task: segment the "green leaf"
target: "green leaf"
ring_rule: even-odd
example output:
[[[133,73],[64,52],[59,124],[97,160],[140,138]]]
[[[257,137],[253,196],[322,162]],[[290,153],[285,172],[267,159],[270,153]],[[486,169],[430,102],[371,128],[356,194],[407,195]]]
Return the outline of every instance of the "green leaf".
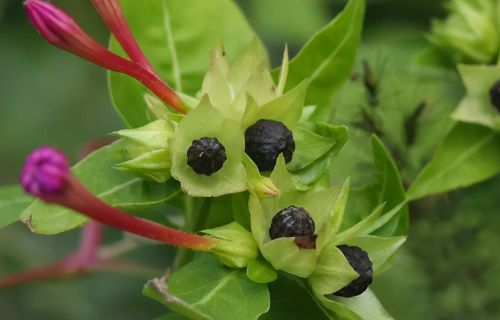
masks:
[[[405,203],[401,206],[399,212],[391,212],[391,210],[405,202],[405,193],[400,175],[397,167],[389,152],[380,139],[373,134],[371,142],[374,162],[374,168],[372,181],[366,186],[360,189],[351,191],[347,211],[348,209],[346,225],[352,224],[354,220],[360,217],[365,217],[374,208],[385,202],[383,215],[391,213],[392,215],[391,219],[385,222],[383,226],[378,226],[377,234],[389,236],[394,235],[403,235],[407,234],[409,223],[408,209]]]
[[[235,222],[246,228],[247,230],[251,230],[250,223],[250,215],[248,207],[248,200],[249,196],[247,192],[243,192],[241,193],[237,193],[232,195],[232,210]]]
[[[382,215],[405,201],[405,192],[401,178],[397,167],[389,152],[382,142],[377,136],[373,136],[372,143],[375,165],[375,179],[377,182],[377,186],[379,198],[379,203],[385,202],[385,211]],[[400,235],[407,234],[409,226],[409,212],[408,208],[405,204],[401,209],[381,230],[379,229],[378,234],[383,235]]]
[[[500,114],[492,104],[490,98],[490,89],[500,78],[500,65],[495,66],[477,65],[459,65],[458,69],[466,87],[467,91],[467,95],[460,103],[458,107],[452,115],[455,120],[471,123],[479,124],[500,131]]]
[[[292,161],[288,164],[288,168],[292,171],[301,169],[307,166],[330,151],[330,150],[337,142],[335,137],[321,135],[303,126],[299,126],[294,132],[294,139],[296,147],[294,152]],[[344,127],[340,127],[344,130],[348,130]],[[332,128],[337,128],[333,126],[329,126]]]
[[[261,315],[269,310],[270,304],[270,296],[266,285],[253,282],[246,276],[244,271],[227,268],[212,257],[202,257],[191,262],[167,278],[162,278],[150,280],[143,289],[143,294],[165,305],[172,310],[192,319],[211,320],[256,319]]]
[[[209,52],[217,47],[222,41],[230,57],[238,57],[254,39],[255,35],[242,13],[232,0],[185,0],[151,1],[121,0],[121,5],[134,35],[152,65],[161,77],[171,84],[174,90],[192,95],[196,94],[201,88],[203,77],[208,68],[209,62]],[[126,123],[132,127],[141,126],[148,122],[147,107],[143,97],[148,90],[135,80],[123,75],[115,73],[110,73],[109,78],[110,89],[115,107]],[[117,42],[113,38],[110,45],[111,50],[118,53],[123,53]]]
[[[171,313],[169,314],[155,318],[154,320],[187,320],[190,318],[187,318],[179,314],[173,313]]]
[[[163,184],[152,182],[144,181],[133,174],[114,169],[115,165],[126,160],[123,153],[125,142],[121,140],[99,149],[77,164],[72,169],[73,174],[93,193],[98,197],[111,205],[127,210],[135,210],[147,208],[162,203],[179,192],[179,186],[175,181],[171,180]],[[46,204],[41,201],[37,200],[22,212],[21,218],[30,228],[34,232],[44,234],[54,234],[70,230],[83,224],[87,219],[83,216],[71,210],[55,205]]]
[[[33,202],[33,198],[26,194],[22,188],[18,186],[2,186],[0,189],[0,229],[18,220],[20,216],[22,211],[32,202]]]
[[[450,191],[457,188],[465,187],[492,177],[500,172],[500,135],[492,130],[478,125],[462,123],[457,123],[445,139],[443,143],[436,152],[433,158],[430,162],[422,171],[413,183],[407,193],[407,197],[411,200],[415,200],[427,196],[439,193]]]
[[[278,273],[274,269],[268,262],[258,258],[251,261],[248,265],[246,271],[247,276],[253,281],[259,283],[269,283],[274,281],[278,278]]]
[[[301,320],[305,319],[324,320],[334,319],[339,320],[330,316],[327,310],[314,300],[314,298],[310,293],[306,282],[300,286],[298,282],[284,276],[280,276],[277,280],[268,284],[271,295],[271,307],[268,313],[264,314],[259,320],[279,320],[283,319],[290,320]]]
[[[356,224],[338,234],[335,235],[333,241],[336,244],[343,244],[347,240],[353,237],[366,234],[370,231],[373,224],[378,220],[382,213],[384,209],[385,204],[381,204],[381,205],[374,209],[372,213]]]
[[[393,319],[384,308],[373,292],[368,288],[364,293],[358,296],[350,298],[344,298],[340,297],[336,298],[342,304],[357,314],[364,320],[391,320]]]
[[[335,300],[332,300],[316,292],[316,298],[319,303],[328,310],[334,314],[334,316],[329,318],[330,319],[353,320],[372,320],[370,319],[364,319],[359,315],[349,308]]]
[[[348,177],[343,184],[340,190],[334,206],[334,214],[332,220],[332,234],[335,235],[339,230],[341,226],[342,222],[344,216],[347,203],[350,189],[350,180]]]
[[[206,94],[197,108],[187,114],[179,125],[176,133],[169,143],[172,154],[172,166],[171,173],[174,178],[181,182],[182,190],[191,196],[202,197],[214,197],[246,190],[246,180],[245,171],[242,161],[244,153],[244,140],[239,122],[230,118],[226,118],[219,110],[212,106]],[[204,137],[210,137],[217,138],[224,146],[227,157],[221,169],[209,176],[196,173],[187,163],[187,152],[193,141]]]
[[[306,105],[318,105],[313,119],[324,119],[328,115],[332,97],[335,92],[348,78],[354,65],[357,49],[360,42],[365,6],[365,0],[350,0],[344,10],[330,23],[317,33],[308,41],[297,55],[289,64],[287,88],[292,88],[305,79],[310,78],[310,85],[306,100]],[[278,70],[274,75],[278,77]]]
[[[348,140],[348,130],[346,126],[336,126],[328,124],[308,124],[303,124],[294,132],[294,136],[296,143],[296,148],[292,162],[289,165],[290,171],[293,173],[295,182],[300,189],[307,189],[326,173],[327,173],[334,156],[337,155]]]

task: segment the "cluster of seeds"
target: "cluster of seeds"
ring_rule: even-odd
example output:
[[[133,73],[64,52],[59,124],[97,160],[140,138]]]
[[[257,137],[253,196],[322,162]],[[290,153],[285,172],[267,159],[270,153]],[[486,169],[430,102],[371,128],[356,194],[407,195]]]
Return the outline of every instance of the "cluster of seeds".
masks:
[[[279,155],[283,153],[286,163],[291,161],[295,148],[295,144],[292,133],[284,124],[278,121],[261,119],[247,129],[245,133],[245,151],[258,167],[260,171],[272,171]],[[227,158],[224,145],[215,138],[211,137],[204,137],[193,141],[187,152],[187,164],[197,173],[209,176],[221,169],[224,163]]]
[[[280,121],[261,119],[251,126],[245,131],[245,151],[261,171],[272,171],[279,155],[283,154],[286,163],[291,161],[295,147],[292,132]],[[302,249],[314,249],[316,245],[315,224],[313,218],[304,208],[292,205],[276,213],[272,220],[269,230],[269,236],[272,240],[285,237],[294,237],[296,245]],[[227,159],[225,147],[220,141],[213,137],[204,137],[193,141],[187,152],[187,164],[197,173],[209,176],[221,169]],[[354,270],[358,273],[359,277],[340,290],[336,291],[332,295],[347,297],[357,296],[365,291],[372,282],[373,273],[372,264],[367,253],[357,246],[340,245],[338,246]],[[490,92],[492,103],[500,105],[500,80]]]

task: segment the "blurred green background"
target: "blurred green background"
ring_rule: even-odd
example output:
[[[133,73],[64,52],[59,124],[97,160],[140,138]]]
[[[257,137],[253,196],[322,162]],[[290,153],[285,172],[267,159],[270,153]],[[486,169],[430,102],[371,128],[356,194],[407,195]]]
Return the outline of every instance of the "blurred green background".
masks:
[[[394,268],[376,280],[374,287],[389,312],[397,319],[407,320],[428,319],[500,319],[500,260],[494,244],[500,244],[500,202],[497,194],[500,189],[500,177],[475,186],[413,204],[410,237],[403,251],[396,259]],[[0,185],[15,183],[24,158],[29,151],[43,144],[52,145],[66,151],[74,161],[85,143],[122,127],[122,123],[112,108],[107,91],[105,71],[45,43],[28,23],[19,0],[0,0]],[[143,283],[152,275],[128,275],[105,273],[77,279],[33,284],[0,291],[0,320],[36,319],[151,319],[166,312],[162,306],[140,295]],[[426,45],[425,36],[431,17],[443,16],[442,1],[428,0],[374,0],[369,2],[362,55],[371,61],[377,55],[395,51],[395,57],[387,57],[393,70],[408,64],[410,56]],[[296,52],[308,37],[332,18],[343,5],[345,1],[323,0],[239,0],[240,4],[250,21],[269,48],[274,62],[279,62],[284,42],[288,43],[292,53]],[[0,231],[0,275],[51,262],[61,258],[78,245],[78,231],[49,238],[33,235],[20,223]],[[102,42],[106,42],[107,32],[89,1],[54,0],[53,2],[71,13],[86,30]],[[149,263],[160,270],[171,258],[172,251],[162,246],[153,246],[131,253],[128,257]],[[106,230],[106,241],[116,239],[119,234]]]

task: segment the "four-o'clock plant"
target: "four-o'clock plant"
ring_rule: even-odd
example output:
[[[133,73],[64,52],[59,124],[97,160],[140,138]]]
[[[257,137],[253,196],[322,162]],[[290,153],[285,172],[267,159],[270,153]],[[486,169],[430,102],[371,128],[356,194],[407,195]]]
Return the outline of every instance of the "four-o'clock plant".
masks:
[[[72,167],[63,153],[49,146],[41,147],[29,155],[22,170],[20,181],[25,191],[37,199],[22,212],[20,218],[35,233],[54,234],[84,226],[82,246],[75,254],[54,265],[0,279],[0,287],[114,266],[116,256],[100,246],[101,226],[110,226],[138,236],[134,241],[141,246],[152,242],[137,239],[144,238],[179,248],[171,265],[165,265],[166,273],[144,283],[143,294],[165,305],[172,312],[164,319],[303,319],[309,315],[316,319],[391,319],[369,287],[388,268],[393,257],[406,238],[408,212],[401,180],[393,160],[381,140],[374,135],[371,140],[375,166],[386,174],[388,194],[369,214],[357,220],[346,216],[351,180],[340,180],[330,174],[337,155],[348,141],[349,134],[347,126],[330,124],[333,95],[350,76],[360,41],[365,7],[365,0],[350,0],[334,20],[312,36],[296,56],[290,59],[285,45],[281,65],[272,70],[265,47],[231,0],[168,0],[164,1],[96,0],[91,1],[113,35],[107,48],[86,34],[70,16],[50,3],[40,0],[27,0],[24,4],[28,18],[40,35],[53,45],[109,70],[109,87],[114,106],[124,121],[124,129],[112,133],[116,140],[92,153]],[[171,219],[180,212],[183,219]],[[289,304],[300,304],[301,311]]]

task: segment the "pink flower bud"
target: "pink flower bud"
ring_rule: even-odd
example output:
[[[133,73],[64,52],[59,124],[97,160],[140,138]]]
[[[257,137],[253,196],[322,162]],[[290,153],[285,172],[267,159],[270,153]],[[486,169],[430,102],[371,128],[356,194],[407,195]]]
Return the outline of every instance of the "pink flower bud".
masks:
[[[41,147],[29,155],[23,167],[21,178],[21,183],[25,191],[39,197],[49,196],[60,193],[64,189],[69,173],[69,169],[68,162],[64,154],[50,147]]]
[[[56,46],[104,68],[113,71],[126,74],[136,79],[145,85],[163,101],[181,113],[186,113],[180,99],[174,91],[153,72],[149,71],[151,67],[147,63],[147,70],[141,64],[127,60],[113,53],[105,48],[85,33],[76,23],[72,18],[63,11],[51,4],[40,0],[27,0],[24,4],[28,17],[39,33],[50,43]],[[125,39],[125,35],[121,36],[129,51],[135,46],[130,44],[130,38]],[[138,58],[136,51],[134,51],[133,57]],[[128,36],[132,37],[129,31]]]

